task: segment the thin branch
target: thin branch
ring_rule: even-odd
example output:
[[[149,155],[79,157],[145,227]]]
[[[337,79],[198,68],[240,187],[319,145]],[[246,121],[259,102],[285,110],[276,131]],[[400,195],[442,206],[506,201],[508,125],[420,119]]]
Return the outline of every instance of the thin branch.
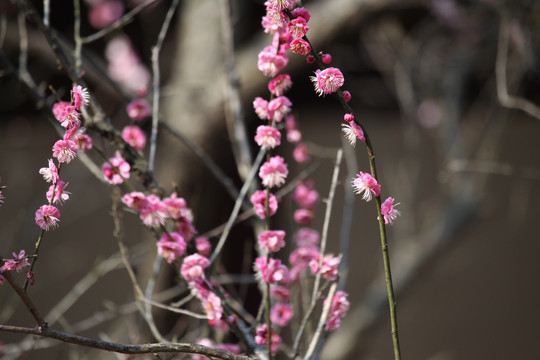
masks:
[[[152,128],[150,139],[150,148],[148,164],[148,171],[153,172],[156,153],[157,139],[159,116],[160,81],[159,52],[160,52],[173,15],[178,6],[179,0],[173,0],[166,15],[155,45],[152,49],[152,54],[151,58],[152,62],[153,80]]]
[[[250,356],[234,354],[228,351],[196,344],[182,343],[154,343],[137,345],[116,343],[89,338],[55,330],[45,326],[34,328],[30,328],[4,325],[0,325],[0,331],[29,334],[41,336],[56,339],[64,342],[118,353],[129,354],[171,353],[183,353],[204,355],[204,356],[226,360],[256,360]]]
[[[309,346],[305,356],[304,355],[304,360],[310,359],[316,349],[324,327],[328,319],[329,314],[333,299],[337,289],[337,283],[333,283],[330,288],[328,295],[326,299],[316,331]]]
[[[230,216],[218,242],[210,258],[211,263],[213,263],[221,251],[229,234],[230,230],[234,224],[236,220],[242,204],[253,179],[258,170],[266,152],[266,150],[261,148],[249,173],[240,192]]]
[[[38,325],[39,326],[46,326],[45,322],[24,289],[20,287],[12,276],[8,270],[1,275],[6,279],[10,285],[14,290],[22,301],[31,314]]]
[[[340,167],[342,159],[343,152],[342,148],[337,151],[333,174],[328,197],[326,201],[326,208],[322,232],[319,261],[318,268],[322,270],[322,264],[328,236],[328,232],[334,197],[339,175]],[[311,303],[316,302],[319,285],[321,278],[322,271],[319,271],[315,278],[312,294],[312,298]]]
[[[208,320],[208,316],[204,314],[200,314],[187,310],[167,305],[145,298],[143,298],[139,299],[147,304],[176,313],[186,315],[197,319]]]
[[[497,96],[500,102],[504,107],[521,110],[527,113],[536,119],[540,119],[540,108],[530,101],[524,98],[510,95],[508,92],[506,70],[507,66],[510,30],[508,15],[503,13],[501,16],[498,46],[496,61],[496,74]]]
[[[223,85],[224,98],[229,100],[225,102],[226,111],[225,115],[229,129],[232,147],[234,153],[239,175],[244,179],[247,177],[252,161],[252,156],[247,134],[242,106],[240,98],[239,84],[240,84],[238,73],[236,66],[236,60],[234,51],[233,28],[231,21],[231,7],[230,0],[219,0],[220,11],[222,48],[227,78]]]
[[[143,9],[156,2],[156,0],[147,0],[134,8],[129,12],[124,15],[119,19],[109,26],[91,35],[82,38],[82,43],[87,44],[97,40],[103,37],[116,30],[120,29],[132,21],[133,17],[143,10]]]

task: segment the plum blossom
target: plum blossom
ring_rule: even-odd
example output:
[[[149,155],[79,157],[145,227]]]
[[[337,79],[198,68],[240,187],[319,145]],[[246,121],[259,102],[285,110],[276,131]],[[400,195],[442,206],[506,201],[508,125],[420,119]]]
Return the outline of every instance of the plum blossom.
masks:
[[[93,145],[92,144],[92,140],[89,136],[84,133],[86,129],[74,126],[67,130],[63,137],[63,140],[68,140],[73,141],[76,145],[77,149],[81,151],[87,151],[91,149]]]
[[[283,95],[292,85],[292,83],[291,78],[289,74],[281,74],[269,81],[268,85],[268,89],[273,95],[278,96],[278,97]]]
[[[365,137],[362,128],[353,121],[351,121],[347,124],[342,124],[342,130],[344,133],[345,138],[347,139],[352,146],[356,146],[357,139],[362,140],[360,141],[365,142]]]
[[[278,285],[276,285],[271,287],[270,292],[271,292],[271,296],[277,301],[281,303],[284,303],[289,301],[290,297],[290,292],[286,287]]]
[[[292,51],[297,54],[303,55],[307,55],[311,52],[311,48],[310,44],[306,41],[302,39],[294,39],[290,44],[291,51]]]
[[[195,245],[198,253],[202,255],[203,256],[208,257],[210,254],[212,249],[212,245],[207,237],[198,237],[196,238],[195,239]]]
[[[256,97],[253,102],[253,106],[256,114],[262,120],[266,120],[268,117],[267,108],[268,110],[268,101],[263,99],[260,97]]]
[[[303,227],[297,231],[296,236],[296,246],[301,247],[318,246],[320,239],[320,234],[317,230],[307,227]]]
[[[267,324],[262,324],[256,328],[255,342],[259,345],[268,345],[268,329]],[[272,353],[275,353],[279,347],[282,341],[281,337],[276,333],[274,329],[271,329],[271,335],[270,340]]]
[[[193,294],[195,294],[200,301],[203,307],[204,311],[207,316],[209,322],[212,326],[219,322],[223,315],[223,309],[221,299],[204,285],[201,281],[198,280],[194,281],[190,281],[189,285],[190,285]]]
[[[285,326],[289,323],[292,318],[293,314],[293,310],[291,304],[285,303],[276,303],[271,309],[270,314],[271,322],[281,327]]]
[[[266,213],[266,206],[267,192],[263,190],[259,190],[254,192],[250,199],[254,207],[255,212],[261,219],[265,219],[267,214]],[[269,215],[271,216],[275,214],[277,210],[278,206],[277,200],[274,194],[270,193],[268,195],[268,200],[269,204],[268,205]]]
[[[259,246],[264,250],[269,253],[276,252],[285,246],[285,242],[284,240],[286,233],[282,230],[267,230],[258,235],[258,240]]]
[[[339,69],[334,67],[330,67],[321,71],[320,69],[316,70],[315,75],[310,77],[310,78],[314,85],[316,91],[319,96],[328,94],[336,92],[344,83],[344,79],[343,75]]]
[[[294,192],[292,197],[299,207],[308,208],[310,209],[315,207],[319,199],[319,194],[314,188],[313,181],[308,180],[306,181],[301,181],[297,184]]]
[[[314,216],[314,212],[310,209],[301,208],[296,210],[293,215],[294,221],[299,224],[306,225],[310,225],[312,220]]]
[[[140,218],[146,226],[153,227],[158,227],[165,224],[168,217],[167,207],[159,197],[153,194],[150,194],[145,197],[145,201],[143,205],[140,209]]]
[[[134,100],[127,105],[126,110],[128,115],[132,120],[136,121],[140,121],[151,115],[151,107],[149,103],[144,99],[140,98]]]
[[[199,254],[193,254],[184,258],[180,271],[182,276],[186,281],[191,282],[201,282],[205,279],[204,269],[210,265],[209,259]]]
[[[5,261],[5,262],[0,269],[0,273],[10,271],[16,270],[18,272],[28,266],[30,266],[30,263],[28,262],[28,258],[26,257],[25,250],[20,250],[19,254],[18,255],[14,252],[12,253],[13,257],[13,259],[9,259]]]
[[[288,63],[287,57],[281,54],[276,53],[275,48],[271,46],[267,46],[259,53],[258,58],[258,69],[266,76],[271,77],[275,77]]]
[[[292,106],[292,102],[288,98],[284,96],[278,96],[277,98],[273,99],[268,103],[267,112],[267,116],[268,120],[277,122],[281,122],[290,111],[290,107]]]
[[[296,162],[301,163],[307,162],[310,158],[309,151],[307,147],[304,143],[298,143],[293,151],[293,158],[294,158]]]
[[[52,204],[60,202],[61,204],[69,199],[69,195],[70,193],[65,191],[65,189],[69,183],[67,183],[61,180],[60,179],[57,183],[50,186],[46,194],[46,197],[48,201]],[[53,194],[54,192],[54,196],[53,198]]]
[[[395,198],[389,197],[381,204],[381,212],[383,216],[385,224],[389,224],[391,225],[396,218],[400,215],[400,213],[396,208],[395,210],[393,203]],[[395,206],[399,205],[399,203],[398,202]]]
[[[281,156],[277,155],[272,157],[266,162],[262,165],[259,171],[259,177],[261,178],[263,186],[272,187],[278,187],[284,184],[288,173],[287,165],[284,163],[284,159]]]
[[[325,330],[330,331],[334,331],[339,329],[341,322],[341,320],[346,314],[349,309],[350,304],[347,299],[348,295],[345,291],[337,291],[334,296],[331,303],[329,317],[325,326]],[[325,299],[325,307],[327,301]]]
[[[69,102],[62,101],[54,104],[52,110],[55,117],[60,123],[61,126],[67,129],[71,128],[71,127],[75,126],[79,127],[81,122],[80,119],[80,114],[77,110],[76,106],[71,105]]]
[[[258,145],[264,148],[268,149],[272,149],[280,145],[281,141],[281,133],[275,128],[271,126],[261,125],[257,129],[255,139]]]
[[[282,11],[286,9],[292,9],[296,4],[295,5],[295,0],[269,0],[264,4],[267,6],[267,10],[272,9],[278,11]]]
[[[68,163],[76,157],[77,153],[77,146],[73,141],[69,140],[59,140],[54,144],[53,149],[53,156],[61,163]]]
[[[346,102],[349,102],[351,100],[352,96],[350,92],[346,90],[344,90],[343,93],[344,98]]]
[[[357,195],[363,193],[362,199],[366,201],[370,201],[373,196],[378,197],[380,194],[380,189],[381,187],[376,180],[369,173],[359,172],[356,179],[353,178],[352,185]]]
[[[109,162],[105,162],[102,166],[102,172],[106,181],[113,185],[120,184],[126,179],[130,178],[130,165],[124,160],[119,151],[116,151],[115,156],[109,159]]]
[[[291,35],[295,38],[300,38],[304,37],[307,33],[309,29],[309,25],[307,23],[306,19],[302,17],[297,17],[289,22],[288,26],[288,30]]]
[[[130,126],[126,126],[122,131],[121,135],[123,140],[127,142],[130,145],[136,150],[143,150],[146,144],[146,134],[142,131],[140,127],[133,125]]]
[[[322,277],[330,280],[336,280],[338,276],[338,268],[341,258],[328,254],[323,257],[322,265],[320,269],[319,267],[320,255],[318,255],[311,260],[309,264],[311,270],[314,275],[320,273]]]
[[[124,11],[124,7],[122,2],[117,0],[109,0],[105,1],[101,1],[95,4],[89,9],[88,16],[89,23],[96,29],[102,29],[112,24],[122,16]]]
[[[305,19],[305,20],[307,23],[310,19],[311,15],[308,10],[302,7],[298,8],[295,8],[295,9],[291,11],[291,13],[295,19],[296,18],[301,17]]]
[[[163,234],[158,242],[157,241],[158,254],[165,259],[170,264],[176,259],[182,257],[185,253],[187,245],[183,237],[179,233],[175,232],[171,232],[170,236],[166,233]]]
[[[60,214],[59,210],[55,206],[49,205],[43,205],[36,211],[35,216],[35,221],[38,226],[42,229],[47,231],[52,228],[55,228],[59,222]]]
[[[281,263],[281,260],[272,258],[267,259],[264,257],[259,257],[255,259],[254,269],[256,272],[256,277],[269,284],[275,284],[279,282],[283,282],[287,280],[288,276],[288,271],[286,266]]]
[[[49,167],[44,167],[39,170],[39,174],[41,174],[46,182],[51,182],[54,184],[58,183],[59,177],[58,170],[53,160],[49,158],[48,163]]]
[[[74,86],[71,92],[72,101],[74,105],[75,108],[80,111],[81,109],[86,107],[89,103],[90,99],[90,96],[88,90],[80,85],[76,85],[78,86]]]
[[[332,59],[331,55],[327,53],[322,53],[322,52],[320,53],[321,61],[325,64],[330,64],[332,60]]]
[[[135,210],[140,211],[145,207],[147,203],[146,196],[144,193],[140,192],[130,192],[132,193],[127,193],[123,195],[121,201],[127,206]]]

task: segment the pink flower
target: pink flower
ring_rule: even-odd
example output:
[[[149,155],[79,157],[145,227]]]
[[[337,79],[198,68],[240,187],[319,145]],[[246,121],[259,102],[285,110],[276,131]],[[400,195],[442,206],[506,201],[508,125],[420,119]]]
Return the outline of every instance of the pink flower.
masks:
[[[212,245],[207,237],[198,237],[196,238],[195,239],[195,245],[198,253],[202,255],[203,256],[208,257],[210,254],[212,249]]]
[[[345,90],[344,89],[343,94],[344,98],[346,102],[349,102],[350,101],[352,97],[349,91]]]
[[[350,305],[347,299],[348,295],[345,291],[337,291],[333,298],[331,303],[329,317],[324,330],[333,331],[338,330],[340,326],[341,320],[346,314],[348,310]],[[326,299],[325,301],[325,307],[326,305]]]
[[[84,133],[85,129],[75,126],[68,129],[64,135],[63,140],[69,140],[73,141],[76,145],[77,149],[83,151],[89,151],[92,147],[92,140],[89,136]]]
[[[59,210],[55,206],[49,205],[43,205],[36,211],[35,216],[35,221],[38,226],[42,229],[47,231],[52,228],[55,228],[59,222],[60,214]]]
[[[320,255],[318,255],[310,261],[309,265],[311,270],[313,274],[317,274],[320,272],[322,277],[331,280],[336,280],[338,276],[338,268],[341,258],[334,256],[330,254],[323,257],[322,267],[319,270],[319,263]]]
[[[121,201],[128,207],[136,210],[139,211],[146,206],[147,202],[145,194],[141,192],[133,192],[123,195]]]
[[[136,150],[143,150],[146,144],[146,136],[139,126],[131,125],[133,126],[126,126],[122,131],[121,135],[123,140],[127,142],[130,145]]]
[[[277,33],[281,33],[285,31],[285,26],[287,23],[287,19],[286,15],[281,12],[275,12],[271,14],[268,13],[262,18],[261,25],[263,28],[265,33],[273,34]]]
[[[89,22],[93,27],[98,29],[102,29],[110,25],[117,20],[122,16],[124,11],[124,7],[121,1],[113,0],[109,0],[100,2],[94,6],[90,7],[88,14],[88,18]]]
[[[315,207],[319,199],[319,195],[317,191],[313,187],[313,181],[306,180],[308,181],[302,181],[297,184],[294,192],[292,197],[299,207],[307,208],[311,209]]]
[[[124,35],[119,35],[108,42],[105,50],[105,54],[109,62],[108,71],[110,77],[118,82],[132,92],[144,91],[151,79],[150,74],[146,67],[142,64],[131,43],[128,37]]]
[[[308,10],[304,8],[297,8],[293,10],[292,10],[291,14],[296,18],[301,17],[303,17],[307,23],[309,21],[311,16]]]
[[[78,112],[76,107],[67,102],[62,101],[54,104],[53,107],[53,113],[56,119],[60,122],[61,126],[68,129],[74,126],[80,127],[80,113]]]
[[[64,181],[60,180],[57,183],[50,186],[48,192],[46,193],[46,197],[49,202],[51,204],[59,202],[62,204],[69,199],[69,192],[65,192],[64,190],[66,186],[70,183],[65,183]],[[54,192],[54,196],[53,198],[53,194]]]
[[[302,137],[302,133],[297,129],[287,130],[287,139],[290,143],[295,144],[301,141]]]
[[[292,252],[289,256],[289,263],[295,267],[301,268],[302,270],[308,267],[311,260],[319,257],[319,249],[315,246],[306,246],[304,247],[299,247]]]
[[[270,92],[276,96],[280,96],[284,94],[292,85],[292,83],[290,75],[286,74],[281,74],[276,76],[276,77],[269,81],[268,85],[268,89]]]
[[[51,182],[54,184],[58,183],[59,177],[58,170],[53,160],[49,158],[48,163],[49,167],[40,168],[39,173],[44,176],[43,177],[46,182]]]
[[[293,157],[297,163],[303,163],[309,161],[310,157],[309,152],[307,146],[303,143],[298,143],[294,150],[293,151]]]
[[[293,217],[295,222],[299,224],[306,225],[310,225],[313,217],[314,217],[314,212],[312,211],[313,210],[301,208],[303,209],[298,209],[294,212]]]
[[[261,120],[267,120],[268,116],[267,110],[268,106],[268,101],[265,100],[260,97],[256,97],[253,102],[253,106],[256,113]]]
[[[356,179],[353,179],[352,184],[353,188],[357,194],[363,193],[362,199],[366,201],[370,201],[373,196],[378,197],[380,194],[380,190],[381,186],[377,182],[369,173],[359,172]]]
[[[258,240],[259,246],[264,250],[269,253],[276,252],[285,246],[284,238],[286,234],[284,230],[267,230],[258,235]]]
[[[318,246],[320,239],[320,233],[316,230],[311,228],[303,227],[297,231],[296,236],[296,245],[299,247],[303,247]]]
[[[260,147],[268,149],[272,149],[280,145],[281,141],[281,133],[277,129],[270,126],[260,125],[257,129],[255,140]]]
[[[271,100],[268,104],[267,110],[267,114],[268,120],[272,121],[281,122],[286,115],[291,111],[290,106],[292,106],[291,100],[284,96],[280,96]]]
[[[53,149],[53,156],[61,163],[68,163],[76,157],[77,153],[77,146],[73,141],[69,140],[59,140],[54,144]]]
[[[396,218],[400,215],[400,213],[396,208],[395,210],[393,203],[395,198],[389,197],[382,203],[381,208],[381,212],[383,216],[385,224],[389,224],[391,225]],[[397,202],[396,206],[400,204],[398,203]]]
[[[267,46],[261,51],[258,56],[258,69],[266,76],[270,77],[274,77],[287,65],[288,61],[287,57],[281,54],[277,54],[275,49],[271,46]]]
[[[276,155],[277,156],[272,157],[266,162],[262,165],[259,171],[259,176],[261,179],[264,186],[271,187],[278,187],[284,184],[288,173],[287,165],[284,163],[284,159],[280,156]]]
[[[212,324],[221,319],[223,314],[223,308],[221,303],[221,299],[217,295],[210,291],[204,295],[199,298],[203,307],[204,311],[208,318],[209,323]]]
[[[268,345],[268,329],[267,324],[262,324],[256,328],[255,342],[259,345]],[[270,340],[271,348],[272,353],[275,353],[279,347],[282,341],[281,337],[271,328],[271,336]]]
[[[304,56],[310,54],[311,50],[311,48],[310,44],[306,41],[302,39],[294,39],[290,44],[291,51],[292,51],[297,54],[304,55]],[[313,57],[313,61],[314,63],[314,59]]]
[[[192,254],[192,255],[185,257],[180,270],[182,276],[186,281],[191,282],[202,282],[205,277],[204,269],[210,265],[209,259],[199,254]]]
[[[11,271],[15,270],[18,272],[28,266],[30,266],[30,263],[28,262],[28,258],[26,257],[25,250],[20,250],[19,254],[17,255],[14,251],[12,254],[14,258],[15,259],[10,259],[6,261],[2,267],[0,267],[0,273],[3,272]]]
[[[302,17],[297,17],[289,22],[288,26],[288,30],[291,35],[295,38],[301,38],[305,36],[309,29],[309,27],[306,20]]]
[[[151,195],[146,196],[145,201],[143,205],[140,209],[140,218],[146,226],[153,227],[158,227],[165,224],[168,217],[167,207],[166,206],[159,197],[153,194],[149,194]]]
[[[189,221],[193,221],[193,217],[191,211],[187,208],[187,203],[184,198],[179,198],[175,192],[168,197],[162,200],[167,208],[168,215],[173,219],[181,219],[183,218]]]
[[[109,162],[104,163],[102,166],[102,172],[104,176],[105,180],[111,184],[121,184],[124,180],[130,178],[130,165],[124,160],[119,151],[116,150],[115,157],[109,159]]]
[[[277,301],[281,303],[288,302],[290,298],[290,292],[286,287],[278,285],[277,285],[270,287],[271,296]]]
[[[332,60],[332,58],[330,54],[326,53],[320,53],[321,59],[321,61],[325,64],[330,64]]]
[[[288,271],[286,266],[281,263],[281,260],[272,258],[267,259],[264,257],[259,257],[255,259],[254,269],[256,272],[256,277],[269,284],[275,284],[279,282],[283,282],[287,280],[288,275]]]
[[[365,142],[365,137],[362,128],[353,121],[351,121],[347,124],[342,124],[342,130],[344,133],[345,138],[349,141],[352,146],[356,146],[357,139],[359,139],[363,142]]]
[[[346,113],[344,116],[344,121],[349,122],[355,121],[354,120],[355,118],[353,114],[351,113]]]
[[[293,310],[291,304],[279,303],[272,306],[270,314],[271,322],[281,327],[285,326],[289,323],[292,318],[293,314]]]
[[[90,98],[90,96],[87,89],[82,87],[81,85],[76,85],[78,86],[74,86],[71,92],[72,101],[74,105],[75,108],[80,111],[82,109],[80,108],[84,108],[89,104]]]
[[[144,99],[140,98],[141,99],[136,99],[129,103],[126,108],[127,113],[130,118],[135,121],[140,121],[151,115],[151,107],[149,103]]]
[[[316,91],[319,96],[328,94],[336,92],[344,83],[344,79],[343,75],[339,69],[332,67],[322,70],[316,70],[315,75],[310,77],[314,85]]]
[[[292,9],[296,4],[295,5],[295,0],[268,0],[265,4],[267,7],[267,9],[272,9],[278,11],[282,11],[286,9]]]
[[[179,233],[175,232],[171,232],[169,237],[165,232],[157,243],[158,253],[161,257],[165,258],[170,265],[176,258],[182,257],[185,253],[187,245],[183,237]]]
[[[251,201],[254,207],[256,213],[261,219],[265,219],[267,214],[266,213],[266,203],[267,195],[266,191],[262,190],[257,190],[251,197]],[[270,193],[268,195],[269,205],[268,203],[269,211],[269,215],[271,216],[275,214],[277,210],[278,206],[277,200],[274,194]]]

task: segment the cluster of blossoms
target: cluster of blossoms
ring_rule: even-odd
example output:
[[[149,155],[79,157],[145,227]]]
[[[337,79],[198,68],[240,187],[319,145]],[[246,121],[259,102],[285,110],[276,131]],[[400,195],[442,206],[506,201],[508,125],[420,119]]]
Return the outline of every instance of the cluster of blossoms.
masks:
[[[26,267],[31,266],[26,255],[25,250],[20,250],[19,254],[12,252],[13,259],[0,260],[0,263],[4,262],[0,267],[0,286],[4,283],[5,279],[2,275],[2,273],[15,270],[19,272]],[[26,276],[30,283],[33,284],[33,276],[32,271],[27,271]]]
[[[66,131],[62,139],[57,141],[52,148],[53,156],[56,159],[58,166],[53,159],[48,159],[48,167],[41,168],[39,172],[43,177],[45,181],[51,184],[46,194],[47,204],[42,206],[36,211],[35,218],[36,224],[42,229],[46,231],[57,226],[60,217],[60,213],[58,209],[54,204],[62,203],[69,199],[69,193],[64,190],[69,184],[59,179],[59,172],[60,168],[63,163],[68,163],[76,157],[78,151],[89,151],[92,147],[92,142],[90,137],[84,133],[85,129],[81,127],[81,110],[89,103],[90,97],[87,90],[78,85],[74,87],[71,92],[71,102],[61,101],[54,104],[52,110],[55,117]]]
[[[129,103],[126,110],[128,115],[132,121],[132,124],[125,126],[122,131],[121,135],[123,140],[130,145],[137,151],[142,151],[146,145],[146,136],[142,129],[134,123],[141,122],[151,114],[151,108],[147,101],[142,98],[138,98]],[[129,179],[131,167],[129,163],[124,159],[119,151],[116,151],[114,156],[102,165],[102,172],[105,180],[111,184],[115,185],[120,184],[125,180]]]
[[[357,176],[352,182],[353,188],[357,194],[362,194],[362,198],[366,201],[370,201],[374,197],[378,197],[380,194],[381,187],[376,180],[370,174],[362,172],[358,172]],[[392,224],[393,222],[400,214],[398,210],[394,208],[394,200],[392,197],[388,197],[381,205],[381,213],[383,217],[385,224]],[[396,206],[399,204],[395,204]]]

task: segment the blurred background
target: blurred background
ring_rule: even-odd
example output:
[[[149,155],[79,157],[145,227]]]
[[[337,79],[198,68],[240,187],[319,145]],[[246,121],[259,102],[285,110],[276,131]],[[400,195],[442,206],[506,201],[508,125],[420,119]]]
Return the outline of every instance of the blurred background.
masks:
[[[393,195],[402,214],[388,230],[403,359],[445,360],[484,359],[537,359],[540,328],[540,244],[536,219],[540,212],[540,92],[539,63],[540,5],[539,1],[466,0],[314,0],[302,3],[312,14],[308,36],[317,50],[332,54],[332,66],[342,69],[357,119],[364,124],[373,143],[384,197]],[[160,52],[160,119],[206,150],[240,189],[243,169],[237,167],[231,144],[237,141],[228,112],[234,103],[234,89],[226,84],[237,75],[240,93],[238,110],[242,111],[249,138],[260,123],[250,104],[255,96],[267,97],[266,79],[256,68],[257,53],[272,40],[259,26],[265,10],[262,1],[181,0]],[[287,71],[295,84],[288,96],[312,160],[308,165],[295,163],[291,155],[294,146],[285,143],[277,152],[289,162],[290,178],[318,163],[310,175],[322,198],[327,198],[336,150],[343,146],[344,156],[329,230],[329,252],[343,253],[347,268],[341,279],[352,306],[339,331],[329,337],[320,359],[391,359],[393,354],[375,207],[353,197],[350,183],[355,173],[369,169],[362,143],[353,148],[345,142],[340,130],[343,112],[334,96],[316,97],[309,79],[315,68],[298,55],[291,54]],[[61,227],[47,234],[36,267],[36,283],[29,291],[38,308],[55,327],[86,336],[135,343],[150,341],[149,331],[136,315],[131,284],[119,257],[110,214],[112,190],[77,160],[61,170],[72,196],[62,208]],[[46,164],[58,135],[47,116],[17,77],[20,51],[21,22],[16,5],[4,0],[1,4],[0,133],[0,185],[7,185],[0,211],[0,253],[3,258],[20,249],[31,252],[39,232],[34,222],[34,211],[44,203],[47,186],[37,171]],[[151,52],[171,2],[159,0],[141,10],[123,29],[84,46],[84,76],[91,92],[119,130],[129,122],[124,107],[135,96],[136,80],[151,80]],[[193,211],[196,229],[202,234],[227,221],[234,202],[191,150],[162,126],[158,135],[156,177],[167,193],[177,189]],[[100,359],[129,358],[60,343],[0,331],[0,359]],[[67,100],[71,83],[41,34],[30,21],[28,25],[28,71],[41,91],[52,85],[60,97]],[[143,284],[152,269],[155,250],[152,234],[141,226],[136,216],[125,212],[123,229],[131,260]],[[143,2],[110,0],[82,2],[82,35],[93,34],[118,13],[126,13]],[[249,222],[234,228],[223,254],[223,267],[231,273],[241,272],[254,240]],[[33,327],[32,319],[6,283],[0,289],[0,323]],[[73,7],[63,2],[51,2],[51,23],[67,52],[73,39]],[[114,41],[129,44],[139,59],[137,77],[114,78]],[[200,322],[156,311],[155,316],[165,334],[186,333],[186,339],[195,339]],[[294,206],[290,196],[284,196],[273,224],[292,232]],[[160,290],[177,284],[175,272],[162,268]],[[255,311],[259,301],[253,288],[247,289],[246,307]],[[320,203],[312,226],[321,231],[325,205]],[[88,131],[98,145],[106,145],[95,132]],[[227,19],[232,25],[232,38],[226,39]],[[90,152],[90,159],[101,165],[99,156]],[[226,52],[232,40],[235,52]],[[149,135],[149,121],[142,126]],[[290,334],[283,339],[291,344]]]

